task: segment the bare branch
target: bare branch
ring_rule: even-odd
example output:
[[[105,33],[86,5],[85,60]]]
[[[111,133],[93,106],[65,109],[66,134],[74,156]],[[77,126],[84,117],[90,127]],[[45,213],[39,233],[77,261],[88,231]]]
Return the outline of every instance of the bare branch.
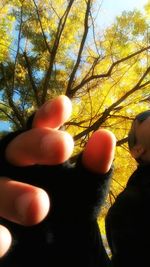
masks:
[[[149,49],[150,49],[150,46],[143,48],[134,53],[131,54],[126,57],[123,58],[113,63],[112,64],[107,72],[102,74],[96,75],[92,75],[86,79],[82,80],[80,84],[73,88],[70,93],[71,93],[71,97],[72,96],[80,89],[85,85],[91,81],[96,79],[100,79],[110,77],[115,66],[128,60],[145,51]]]
[[[0,111],[5,114],[5,116],[10,120],[8,121],[12,121],[17,127],[18,129],[20,126],[20,125],[17,121],[13,119],[14,118],[10,116],[4,109],[0,108]]]
[[[57,54],[57,50],[59,45],[61,36],[65,26],[67,18],[69,14],[71,8],[74,1],[75,0],[70,0],[66,9],[63,15],[60,20],[58,25],[56,34],[54,43],[51,51],[51,55],[49,65],[47,72],[45,76],[43,87],[42,103],[44,103],[46,98],[49,82],[50,81],[53,69],[56,55]]]
[[[86,128],[87,130],[88,126],[82,126],[82,124],[87,122],[88,121],[90,120],[88,119],[89,120],[84,120],[79,122],[71,121],[64,123],[64,126],[68,126],[66,127],[71,126],[76,126],[82,128]]]
[[[91,66],[85,75],[85,76],[82,80],[82,82],[84,82],[90,74],[92,71],[92,75],[93,75],[95,68],[97,65],[100,58],[101,57],[96,57],[98,58],[95,58]]]
[[[45,35],[42,23],[39,12],[38,7],[35,1],[36,0],[32,0],[34,4],[38,18],[39,21],[42,34],[45,44],[46,47],[50,55],[51,55],[51,51],[49,45],[47,41],[46,35]]]
[[[25,126],[25,122],[21,112],[17,107],[14,102],[13,100],[12,91],[9,87],[7,83],[7,79],[5,73],[4,67],[2,63],[0,65],[3,77],[4,77],[5,82],[6,86],[6,90],[5,90],[7,97],[7,98],[9,105],[12,109],[12,110],[14,113],[16,117],[20,123],[20,126]]]
[[[120,146],[128,142],[128,137],[126,137],[122,139],[117,141],[116,145],[119,146]]]
[[[52,3],[51,1],[50,6],[57,17],[59,19],[61,19],[59,15],[55,9],[52,4]]]
[[[116,182],[123,190],[124,188],[124,187],[120,182],[113,178],[111,179]]]
[[[89,27],[88,23],[90,11],[91,4],[91,0],[88,0],[87,5],[85,16],[84,23],[84,31],[80,46],[76,62],[74,66],[71,74],[70,77],[67,88],[66,93],[66,94],[68,97],[72,96],[71,89],[73,83],[75,78],[76,73],[78,69],[81,59],[81,57],[84,47],[88,32]]]
[[[15,85],[15,80],[16,68],[18,56],[19,55],[20,45],[21,36],[22,26],[23,20],[22,22],[23,12],[23,6],[22,4],[20,11],[20,24],[18,37],[18,41],[16,55],[14,65],[13,75],[12,86],[12,92],[13,92]]]
[[[95,23],[94,22],[95,20],[92,15],[92,13],[90,10],[90,16],[92,23],[92,31],[94,43],[96,50],[96,51],[100,58],[100,56],[99,51],[96,43],[96,39],[95,36],[96,38],[95,31]],[[101,3],[99,8],[100,10],[101,5]],[[99,12],[99,11],[98,10],[98,12]]]
[[[37,105],[38,106],[40,106],[40,101],[38,92],[38,88],[37,88],[33,78],[32,71],[32,69],[27,55],[25,51],[23,54],[26,62],[26,66],[28,71],[28,74],[31,85],[32,88],[34,93]]]
[[[110,112],[111,111],[117,106],[121,104],[119,103],[122,103],[125,99],[136,91],[137,91],[145,87],[150,84],[150,80],[142,84],[141,84],[146,76],[150,73],[150,65],[145,72],[134,87],[130,90],[118,100],[113,104],[109,107]]]
[[[132,94],[137,91],[145,87],[150,84],[150,80],[142,84],[142,83],[144,79],[150,72],[150,67],[148,67],[144,74],[142,76],[134,87],[125,94],[119,99],[103,112],[102,116],[94,123],[87,129],[75,136],[74,135],[74,140],[77,140],[86,135],[90,132],[93,131],[97,130],[104,122],[110,115],[110,111],[111,113],[114,109],[116,107],[122,103],[125,100]]]

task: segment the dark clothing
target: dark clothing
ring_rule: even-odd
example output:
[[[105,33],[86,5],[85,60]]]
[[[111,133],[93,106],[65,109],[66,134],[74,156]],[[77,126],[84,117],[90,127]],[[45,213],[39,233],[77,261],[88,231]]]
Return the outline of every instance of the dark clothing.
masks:
[[[97,217],[101,206],[106,195],[109,182],[112,171],[111,170],[105,175],[94,174],[84,168],[81,162],[81,157],[80,155],[75,166],[70,165],[69,162],[55,166],[43,166],[39,165],[28,167],[17,167],[8,163],[5,158],[5,151],[7,144],[21,132],[15,132],[5,137],[0,143],[0,176],[6,176],[12,179],[27,183],[33,184],[46,190],[50,197],[51,208],[49,214],[40,224],[30,227],[26,227],[1,219],[0,223],[8,227],[13,236],[13,246],[6,256],[0,259],[0,267],[25,267],[29,266],[58,267],[62,266],[69,267],[107,267],[109,263],[109,259],[105,251],[97,222]]]
[[[112,267],[135,267],[139,266],[143,267],[150,266],[150,165],[140,165],[130,178],[125,189],[117,198],[115,202],[109,210],[106,219],[106,231],[109,245],[111,249],[112,253]]]
[[[97,222],[97,217],[109,188],[109,183],[112,172],[112,169],[105,175],[99,175],[92,173],[84,168],[81,162],[81,156],[78,157],[77,163],[73,166],[67,162],[63,164],[55,166],[43,166],[39,165],[28,167],[16,167],[8,163],[5,158],[5,150],[8,143],[23,131],[19,131],[8,135],[0,141],[0,176],[6,176],[12,179],[31,184],[41,187],[47,191],[50,197],[51,205],[50,211],[46,218],[39,224],[31,227],[25,227],[1,218],[0,223],[8,227],[13,236],[13,245],[7,255],[0,260],[0,267],[25,267],[29,266],[58,267],[62,266],[69,267],[107,267],[111,266],[116,267],[145,267],[149,266],[150,246],[150,218],[149,214],[150,208],[150,165],[139,166],[130,178],[124,191],[118,197],[106,216],[106,231],[109,245],[112,252],[112,258],[111,263],[104,248],[99,228]],[[28,130],[31,125],[28,125]]]

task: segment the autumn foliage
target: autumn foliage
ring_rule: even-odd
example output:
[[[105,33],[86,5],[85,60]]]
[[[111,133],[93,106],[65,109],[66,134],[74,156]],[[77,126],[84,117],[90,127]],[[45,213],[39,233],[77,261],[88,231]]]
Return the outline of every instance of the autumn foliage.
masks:
[[[74,136],[75,144],[75,152],[73,158],[83,148],[91,134],[100,127],[111,130],[117,137],[117,146],[114,165],[115,169],[109,196],[103,213],[122,189],[126,183],[129,176],[135,167],[135,163],[129,155],[127,143],[127,134],[134,116],[150,106],[150,31],[149,24],[150,0],[142,12],[135,10],[128,12],[123,12],[121,16],[116,18],[114,23],[102,31],[100,25],[101,21],[96,20],[97,12],[100,2],[95,0],[69,0],[0,0],[0,117],[1,121],[7,121],[12,129],[17,129],[25,125],[27,116],[49,99],[61,94],[66,94],[73,102],[73,115],[65,125],[66,129]]]

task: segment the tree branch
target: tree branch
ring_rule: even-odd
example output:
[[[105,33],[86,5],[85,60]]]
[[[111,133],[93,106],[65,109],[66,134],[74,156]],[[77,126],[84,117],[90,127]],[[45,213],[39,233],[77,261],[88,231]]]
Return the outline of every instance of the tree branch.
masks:
[[[75,96],[75,93],[85,85],[91,81],[96,79],[100,79],[110,77],[115,66],[128,60],[145,51],[149,49],[150,49],[150,46],[143,48],[134,53],[131,54],[126,57],[123,58],[113,63],[112,64],[106,73],[101,74],[97,75],[92,75],[86,79],[82,80],[80,84],[75,87],[71,90],[71,96],[72,98],[74,94]]]
[[[39,21],[42,34],[45,44],[46,47],[50,55],[51,55],[51,51],[49,45],[47,41],[46,35],[45,35],[42,23],[39,12],[38,7],[35,1],[36,0],[32,0],[34,4],[38,18]]]
[[[2,63],[1,62],[1,66],[0,64],[1,68],[2,74],[4,78],[6,86],[6,90],[5,90],[7,98],[9,105],[12,109],[16,117],[20,123],[20,125],[24,127],[25,126],[25,122],[21,112],[14,103],[13,100],[12,92],[7,83],[7,79],[5,73],[4,67]]]
[[[21,6],[20,15],[20,24],[18,37],[18,41],[16,55],[15,60],[13,73],[12,86],[12,94],[15,86],[15,80],[16,68],[18,56],[20,48],[21,33],[22,29],[22,25],[23,21],[22,22],[23,12],[23,5]]]
[[[80,46],[76,62],[74,66],[71,74],[70,77],[66,91],[66,95],[69,97],[73,96],[72,95],[72,91],[71,88],[75,78],[76,73],[78,69],[81,59],[81,57],[84,47],[88,32],[89,27],[88,23],[90,11],[91,4],[91,0],[88,0],[87,5],[85,16],[84,23],[84,31]]]
[[[104,122],[110,115],[110,112],[114,110],[114,108],[121,104],[123,101],[127,99],[130,95],[139,90],[145,87],[150,84],[150,80],[146,82],[143,84],[141,84],[146,76],[150,73],[150,65],[145,72],[134,87],[130,90],[114,103],[103,112],[102,116],[87,129],[83,131],[75,136],[74,135],[74,139],[75,141],[88,134],[92,131],[96,131]]]
[[[29,78],[31,85],[32,88],[34,93],[37,105],[38,106],[40,106],[40,101],[38,92],[38,88],[36,86],[33,78],[31,66],[27,55],[25,51],[24,54],[23,53],[25,60],[27,69]]]
[[[120,146],[128,142],[128,137],[126,137],[122,139],[117,141],[116,146]]]
[[[20,123],[19,125],[18,122],[11,117],[6,111],[1,108],[0,107],[0,111],[5,114],[6,117],[15,124],[18,129],[20,127]]]
[[[75,0],[70,0],[68,4],[67,8],[64,13],[59,22],[58,29],[57,27],[57,32],[56,34],[54,43],[51,51],[51,55],[48,69],[45,76],[43,87],[42,103],[44,103],[46,98],[49,82],[51,79],[51,77],[55,60],[55,59],[57,52],[61,36],[65,26],[67,18],[69,14],[71,8],[74,1]]]

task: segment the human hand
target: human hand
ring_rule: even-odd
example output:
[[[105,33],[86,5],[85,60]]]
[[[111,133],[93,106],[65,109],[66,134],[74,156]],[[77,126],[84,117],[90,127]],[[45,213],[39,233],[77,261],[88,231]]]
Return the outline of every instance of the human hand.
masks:
[[[17,136],[8,146],[6,150],[6,159],[12,164],[19,166],[31,166],[35,164],[54,165],[62,163],[68,159],[72,153],[73,149],[73,141],[71,137],[68,133],[58,130],[61,125],[67,120],[71,113],[71,103],[68,98],[64,96],[60,96],[52,101],[46,103],[37,111],[33,121],[33,127],[32,129]],[[31,185],[9,180],[9,179],[3,177],[0,181],[1,184],[0,189],[0,216],[7,219],[21,224],[28,225],[36,224],[43,220],[49,211],[50,205],[49,198],[47,194],[44,190]],[[113,158],[115,143],[115,139],[112,133],[103,130],[99,130],[93,134],[88,143],[83,153],[82,159],[84,166],[94,172],[100,173],[104,173],[108,171],[111,165]],[[6,252],[11,242],[11,240],[9,232],[4,231],[4,228],[0,228],[0,255],[3,256]]]

